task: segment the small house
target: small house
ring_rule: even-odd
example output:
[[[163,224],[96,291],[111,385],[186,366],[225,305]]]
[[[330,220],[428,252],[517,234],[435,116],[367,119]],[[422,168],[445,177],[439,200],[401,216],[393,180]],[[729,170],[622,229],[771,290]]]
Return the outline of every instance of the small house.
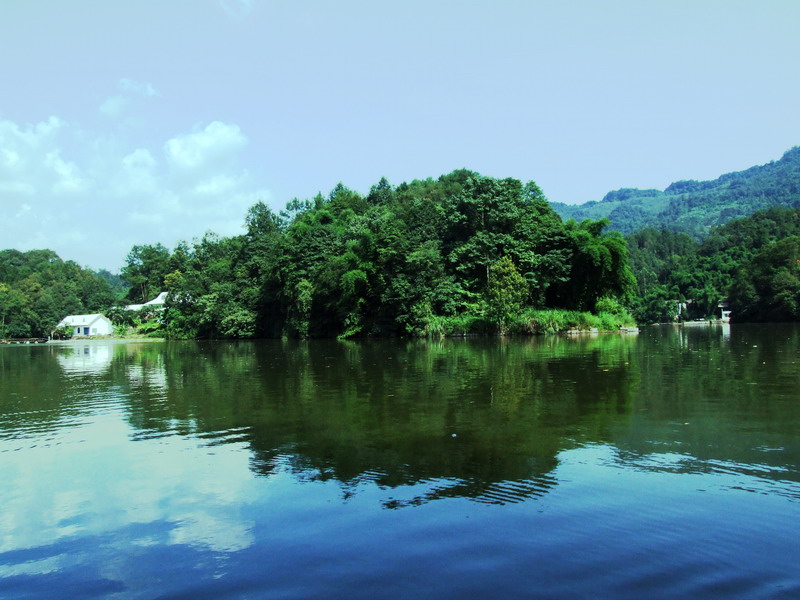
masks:
[[[62,321],[58,323],[57,328],[63,327],[72,329],[73,337],[79,336],[100,335],[111,335],[114,328],[112,322],[106,317],[101,314],[90,314],[86,315],[72,315],[65,317]]]

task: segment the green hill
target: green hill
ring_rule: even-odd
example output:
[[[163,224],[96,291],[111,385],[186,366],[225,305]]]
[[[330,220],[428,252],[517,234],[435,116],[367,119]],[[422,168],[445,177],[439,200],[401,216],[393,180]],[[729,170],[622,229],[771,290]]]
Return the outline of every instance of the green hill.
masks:
[[[774,207],[716,228],[701,242],[695,241],[685,234],[647,228],[627,236],[630,266],[637,280],[638,292],[635,302],[635,314],[639,323],[672,320],[676,315],[679,302],[685,303],[683,317],[690,319],[719,315],[719,301],[727,299],[735,321],[800,321],[800,208]]]
[[[23,252],[12,249],[0,250],[0,338],[22,338],[47,336],[61,319],[71,314],[84,314],[96,312],[110,306],[115,298],[112,288],[104,277],[71,261],[63,261],[53,250],[34,250]]]
[[[626,234],[648,227],[668,229],[675,232],[686,233],[698,239],[705,237],[711,228],[774,206],[800,207],[800,147],[794,147],[785,153],[780,160],[738,172],[729,173],[711,181],[680,181],[673,183],[663,191],[652,189],[645,190],[626,188],[610,192],[599,202],[593,201],[578,205],[552,203],[553,209],[564,219],[572,218],[576,220],[608,218],[611,222],[611,228]]]

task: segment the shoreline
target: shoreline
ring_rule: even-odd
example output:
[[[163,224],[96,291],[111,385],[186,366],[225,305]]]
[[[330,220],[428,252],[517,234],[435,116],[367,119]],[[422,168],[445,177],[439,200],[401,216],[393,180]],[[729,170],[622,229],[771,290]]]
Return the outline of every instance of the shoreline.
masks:
[[[112,342],[116,343],[123,342],[163,342],[168,340],[165,338],[138,337],[123,336],[125,337],[103,336],[87,336],[85,337],[75,338],[64,340],[49,340],[46,344],[55,345],[72,345],[96,342]]]

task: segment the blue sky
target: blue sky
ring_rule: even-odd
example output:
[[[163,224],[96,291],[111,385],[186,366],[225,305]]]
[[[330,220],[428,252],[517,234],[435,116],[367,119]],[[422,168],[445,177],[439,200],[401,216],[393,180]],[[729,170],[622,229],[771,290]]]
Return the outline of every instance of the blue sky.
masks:
[[[798,76],[800,5],[796,0],[728,1],[499,0],[489,1],[228,0],[140,0],[136,2],[5,0],[0,4],[0,178],[0,248],[52,248],[60,256],[94,268],[118,269],[133,244],[161,242],[169,247],[210,230],[225,236],[240,233],[246,209],[259,199],[280,210],[290,198],[329,192],[338,182],[364,193],[384,175],[393,183],[440,175],[464,166],[487,175],[536,181],[552,201],[578,203],[597,199],[616,187],[664,187],[678,179],[707,179],[775,159],[800,141],[800,80]]]

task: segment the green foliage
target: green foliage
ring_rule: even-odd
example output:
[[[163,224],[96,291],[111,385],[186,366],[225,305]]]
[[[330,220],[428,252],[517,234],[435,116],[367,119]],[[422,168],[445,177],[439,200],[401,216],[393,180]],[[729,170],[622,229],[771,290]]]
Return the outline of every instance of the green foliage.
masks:
[[[604,233],[605,220],[565,225],[550,207],[536,183],[486,177],[463,169],[435,179],[417,180],[393,187],[383,178],[365,197],[339,183],[327,196],[319,195],[310,200],[292,200],[278,217],[261,201],[249,209],[245,217],[246,234],[224,239],[210,233],[191,245],[182,244],[172,253],[162,246],[133,246],[122,275],[131,286],[129,299],[150,298],[163,289],[170,291],[162,321],[167,336],[186,338],[319,337],[459,335],[504,332],[525,309],[561,306],[591,311],[599,298],[608,296],[625,302],[633,285],[627,262],[627,248],[619,235]]]
[[[776,242],[761,250],[740,273],[733,285],[731,291],[732,307],[737,319],[756,321],[800,321],[800,236],[792,236]]]
[[[67,315],[100,312],[114,302],[114,294],[108,282],[101,276],[70,261],[64,261],[50,250],[35,250],[24,252],[3,249],[0,253],[0,338],[11,337],[43,337],[49,335],[59,321]]]
[[[565,219],[594,219],[609,218],[612,228],[625,234],[630,234],[648,227],[686,233],[697,239],[703,239],[713,228],[775,206],[788,207],[800,207],[800,187],[796,184],[800,178],[800,146],[786,152],[780,160],[739,172],[726,174],[713,181],[681,181],[673,183],[663,191],[627,189],[610,192],[599,202],[589,202],[579,205],[554,204],[553,208]]]
[[[309,333],[310,319],[314,290],[313,285],[309,280],[302,278],[296,283],[294,291],[294,301],[291,308],[293,313],[289,324],[292,329],[298,334],[301,339],[307,338]]]
[[[152,320],[141,322],[136,328],[136,334],[143,335],[150,337],[163,337],[163,329],[162,324],[159,320],[152,319]]]
[[[180,259],[180,254],[171,255],[168,249],[159,243],[154,245],[134,245],[126,259],[126,264],[121,271],[121,277],[130,287],[125,299],[131,304],[140,304],[151,300],[163,290],[165,276],[173,270],[175,261]]]
[[[603,312],[615,315],[624,315],[628,314],[627,309],[619,302],[616,299],[608,297],[604,297],[597,300],[596,305],[597,312],[603,313]]]
[[[488,314],[497,325],[501,332],[505,331],[511,318],[521,310],[528,295],[528,286],[526,280],[522,277],[509,256],[504,256],[492,265],[490,270],[487,291]]]
[[[440,337],[447,336],[460,336],[493,334],[497,332],[497,324],[491,320],[479,314],[460,314],[462,315],[440,316],[435,316],[431,318],[426,334],[430,336]]]
[[[615,306],[614,308],[617,312],[605,312],[593,313],[586,311],[572,311],[555,309],[543,310],[528,310],[519,315],[510,325],[510,331],[514,333],[535,334],[549,334],[572,330],[582,330],[615,331],[623,327],[635,325],[633,317],[625,310]]]
[[[223,337],[240,338],[249,338],[254,336],[255,332],[256,316],[254,312],[244,308],[238,308],[238,309],[223,316],[220,323],[220,333]]]
[[[96,275],[105,281],[109,286],[114,296],[115,300],[122,300],[127,294],[129,290],[129,286],[120,275],[107,271],[109,270],[101,269],[96,271]]]
[[[184,250],[180,271],[165,271],[159,265],[174,262],[153,251],[154,269],[170,292],[165,319],[167,332],[174,337],[253,337],[262,336],[329,337],[466,334],[504,330],[512,316],[533,303],[541,307],[560,300],[578,277],[593,277],[604,295],[625,297],[627,249],[618,237],[602,233],[603,224],[586,223],[577,239],[552,210],[537,185],[510,179],[496,180],[463,169],[433,180],[416,180],[393,188],[384,178],[364,197],[340,184],[326,197],[319,195],[312,200],[292,200],[278,219],[260,202],[246,214],[247,235],[225,239],[207,237]],[[596,295],[587,288],[578,293],[576,302],[593,306]],[[134,259],[135,273],[148,271]],[[138,247],[131,258],[141,257],[144,251]]]
[[[628,249],[624,239],[619,234],[613,233],[604,234],[603,230],[608,224],[608,220],[602,219],[598,221],[585,220],[580,223],[568,220],[566,227],[569,252],[572,258],[570,276],[559,281],[549,292],[550,304],[580,311],[593,311],[598,299],[604,297],[617,297],[626,302],[634,292],[636,283],[633,275],[628,266]]]
[[[154,318],[112,307],[107,314],[120,329],[132,327],[183,338],[317,337],[463,335],[478,333],[557,331],[574,327],[605,329],[632,322],[628,308],[641,323],[718,316],[719,305],[728,297],[736,319],[798,319],[797,277],[792,236],[800,236],[800,209],[784,207],[800,205],[800,148],[794,148],[774,163],[723,176],[712,182],[681,181],[663,191],[626,189],[610,192],[603,200],[576,207],[549,204],[536,183],[486,177],[464,168],[435,179],[415,180],[393,187],[384,177],[363,196],[339,183],[327,196],[291,200],[279,215],[259,201],[245,213],[245,234],[224,239],[210,233],[190,244],[183,242],[171,251],[160,244],[133,246],[119,277],[106,272],[92,273],[45,250],[23,253],[11,250],[0,252],[0,336],[46,335],[65,314],[99,311],[120,303],[144,303],[166,289],[170,294],[164,311]],[[633,233],[625,240],[608,226]],[[731,220],[767,206],[746,219]],[[571,218],[564,224],[556,211]]]
[[[67,327],[63,326],[55,328],[52,332],[52,339],[58,340],[62,340],[71,338],[73,333],[73,327]]]
[[[115,326],[133,326],[135,321],[136,313],[135,311],[128,310],[123,306],[117,305],[104,310],[104,314]]]
[[[800,236],[800,209],[774,207],[714,229],[702,243],[692,241],[688,236],[667,231],[644,230],[628,237],[631,264],[639,285],[635,314],[642,323],[674,320],[678,315],[678,305],[685,302],[685,310],[681,316],[690,319],[720,316],[718,305],[728,297],[734,320],[762,321],[767,320],[796,320],[800,317],[795,310],[794,270],[798,264],[793,261],[794,246],[792,240]]]

